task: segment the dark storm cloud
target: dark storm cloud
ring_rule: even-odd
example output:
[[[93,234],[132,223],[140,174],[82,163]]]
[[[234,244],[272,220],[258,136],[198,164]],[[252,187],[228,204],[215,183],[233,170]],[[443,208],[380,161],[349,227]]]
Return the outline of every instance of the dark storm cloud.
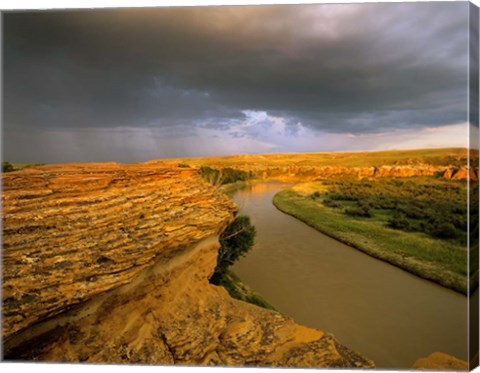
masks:
[[[307,127],[335,133],[368,133],[404,128],[420,128],[466,121],[467,47],[468,3],[418,3],[390,4],[373,4],[183,8],[8,13],[4,15],[4,137],[8,139],[8,132],[51,128],[204,126],[228,130],[232,119],[241,120],[243,110],[258,110],[285,117],[294,125],[300,122]]]

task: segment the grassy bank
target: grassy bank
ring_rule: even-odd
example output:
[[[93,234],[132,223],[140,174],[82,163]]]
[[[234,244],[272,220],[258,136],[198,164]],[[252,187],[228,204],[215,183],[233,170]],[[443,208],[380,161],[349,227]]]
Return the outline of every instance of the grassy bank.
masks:
[[[385,261],[421,277],[462,293],[467,294],[467,250],[462,241],[464,237],[459,233],[452,230],[452,238],[438,238],[427,230],[428,226],[420,221],[401,215],[396,209],[404,209],[416,200],[426,198],[423,202],[428,203],[428,194],[435,194],[427,189],[425,195],[412,197],[408,193],[408,188],[402,185],[399,186],[403,194],[392,208],[381,205],[392,201],[380,193],[375,187],[368,186],[364,188],[374,190],[377,201],[384,201],[375,207],[365,207],[366,196],[362,194],[363,188],[350,187],[348,198],[343,196],[337,188],[332,194],[332,186],[316,182],[296,186],[290,190],[285,190],[274,196],[273,203],[278,209],[295,217],[318,230],[336,239],[360,250],[372,256]],[[419,180],[413,190],[416,195],[424,184],[437,188],[436,181]],[[405,227],[395,225],[402,221]],[[381,188],[388,190],[386,186]],[[420,227],[425,228],[422,232]]]
[[[224,287],[228,292],[232,298],[247,302],[270,310],[277,311],[272,305],[259,294],[241,282],[240,278],[232,271],[228,270],[226,274],[222,278],[220,285]]]

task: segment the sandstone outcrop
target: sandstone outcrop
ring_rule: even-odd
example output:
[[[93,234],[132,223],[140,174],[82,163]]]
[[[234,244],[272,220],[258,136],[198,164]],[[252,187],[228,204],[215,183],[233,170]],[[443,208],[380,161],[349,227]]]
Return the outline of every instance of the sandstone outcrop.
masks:
[[[443,176],[443,178],[447,179],[456,180],[466,180],[470,178],[470,180],[474,180],[474,181],[478,180],[478,170],[473,169],[475,168],[470,168],[470,170],[467,166],[463,166],[461,167],[453,167],[446,170]]]
[[[235,207],[227,198],[216,193],[203,183],[189,181],[198,177],[193,170],[151,169],[139,166],[122,168],[118,165],[69,165],[64,167],[51,166],[3,175],[3,248],[4,280],[3,284],[4,328],[5,337],[42,319],[53,316],[64,310],[91,297],[128,283],[152,263],[156,256],[172,257],[181,248],[216,234],[226,226]]]
[[[53,361],[215,365],[236,365],[318,367],[374,367],[372,362],[340,344],[329,334],[301,326],[280,314],[232,299],[224,289],[208,282],[216,264],[219,234],[233,218],[235,207],[231,200],[201,179],[196,170],[187,168],[167,168],[152,164],[136,165],[102,164],[72,164],[34,168],[3,175],[3,335],[4,358]]]
[[[449,180],[478,180],[478,152],[472,152],[468,153],[467,149],[445,149],[438,151],[439,155],[432,157],[422,156],[420,151],[414,151],[351,153],[314,153],[242,155],[222,157],[192,158],[151,161],[147,163],[171,167],[183,163],[196,168],[203,166],[219,169],[226,167],[249,172],[257,179],[271,179],[285,181],[303,182],[344,177],[361,179],[367,178],[429,176],[440,177]],[[409,153],[413,157],[405,158]],[[468,167],[470,157],[470,167]]]
[[[468,167],[454,167],[436,166],[423,164],[423,165],[408,166],[408,165],[393,166],[387,165],[376,167],[317,166],[305,167],[292,166],[288,167],[271,167],[267,166],[259,169],[253,172],[254,176],[263,179],[274,179],[288,181],[301,181],[305,182],[317,180],[322,180],[341,177],[347,177],[360,179],[369,178],[395,177],[400,178],[407,177],[430,176],[440,176],[444,179],[451,180],[466,180],[469,178],[474,181],[478,180],[478,172],[472,168],[469,172]],[[248,165],[235,167],[237,169],[247,171],[251,171]]]
[[[465,361],[444,353],[439,352],[435,352],[428,356],[417,360],[412,367],[412,369],[421,370],[429,370],[444,371],[448,370],[459,371],[464,371],[468,370],[468,363]]]

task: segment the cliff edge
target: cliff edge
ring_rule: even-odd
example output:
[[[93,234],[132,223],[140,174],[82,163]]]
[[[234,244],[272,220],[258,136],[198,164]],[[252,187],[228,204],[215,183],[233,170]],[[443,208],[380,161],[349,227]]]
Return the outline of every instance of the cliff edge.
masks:
[[[214,270],[219,246],[218,236],[232,220],[236,208],[231,200],[201,179],[195,169],[167,168],[152,164],[134,165],[105,164],[75,164],[37,167],[3,175],[3,337],[4,359],[11,360],[210,365],[324,367],[374,367],[372,362],[342,345],[329,334],[301,326],[280,314],[232,299],[222,287],[211,285],[208,281]]]

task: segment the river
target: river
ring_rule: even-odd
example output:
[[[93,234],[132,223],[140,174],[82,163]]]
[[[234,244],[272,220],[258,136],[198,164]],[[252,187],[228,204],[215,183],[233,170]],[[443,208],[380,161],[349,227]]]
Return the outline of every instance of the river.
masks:
[[[364,254],[319,232],[296,219],[277,210],[272,203],[274,194],[292,185],[277,183],[260,183],[248,187],[235,193],[234,198],[242,213],[250,216],[257,230],[256,244],[248,254],[234,265],[233,269],[245,283],[262,295],[282,313],[293,318],[297,323],[332,333],[341,343],[375,361],[378,368],[391,369],[409,369],[417,359],[439,351],[467,360],[467,297],[458,293],[417,277],[393,266]]]

